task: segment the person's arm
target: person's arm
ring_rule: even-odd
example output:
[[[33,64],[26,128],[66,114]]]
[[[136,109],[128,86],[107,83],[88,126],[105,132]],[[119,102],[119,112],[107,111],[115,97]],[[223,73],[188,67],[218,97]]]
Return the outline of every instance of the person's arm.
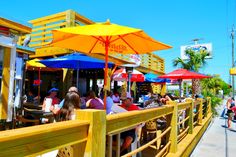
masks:
[[[230,103],[230,99],[229,101],[228,99],[226,104],[228,111],[230,108],[231,104]]]
[[[46,106],[45,97],[44,99],[42,107],[42,110],[45,111]]]
[[[172,100],[167,94],[165,98],[166,98],[166,101],[172,101]]]
[[[90,103],[91,99],[89,99],[86,103],[86,108],[89,108],[90,107]]]

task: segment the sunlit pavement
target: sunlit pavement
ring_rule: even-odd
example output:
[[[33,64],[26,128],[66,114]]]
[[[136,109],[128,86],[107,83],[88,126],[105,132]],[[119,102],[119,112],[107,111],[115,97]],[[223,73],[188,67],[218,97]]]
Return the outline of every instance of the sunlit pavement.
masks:
[[[229,129],[225,126],[227,126],[227,116],[226,118],[220,117],[221,113],[223,110],[225,103],[226,105],[226,100],[224,100],[221,106],[217,108],[219,115],[219,116],[214,118],[212,122],[195,149],[192,154],[191,157],[235,157],[236,155],[236,151],[235,153],[236,147],[236,124],[234,121],[232,124],[232,129]]]

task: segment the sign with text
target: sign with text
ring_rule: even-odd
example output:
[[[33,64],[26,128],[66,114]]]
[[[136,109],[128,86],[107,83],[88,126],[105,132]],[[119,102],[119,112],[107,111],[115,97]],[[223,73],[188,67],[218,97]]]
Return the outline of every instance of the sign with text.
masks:
[[[212,57],[212,45],[211,43],[207,43],[205,44],[201,44],[189,45],[181,46],[181,50],[180,54],[181,52],[180,56],[181,54],[181,59],[185,60],[189,59],[185,52],[186,50],[191,49],[197,53],[199,53],[203,51],[201,50],[205,50],[211,54],[205,58],[211,59]]]

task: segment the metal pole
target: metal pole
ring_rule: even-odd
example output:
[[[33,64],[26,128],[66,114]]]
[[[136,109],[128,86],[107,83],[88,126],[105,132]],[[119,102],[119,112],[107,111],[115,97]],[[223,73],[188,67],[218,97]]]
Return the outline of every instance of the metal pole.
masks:
[[[231,34],[232,42],[232,67],[236,66],[234,64],[234,27],[233,25]],[[235,94],[233,93],[235,93],[234,90],[235,90],[234,87],[234,75],[232,75],[232,96],[233,98]]]
[[[132,75],[129,71],[128,73],[128,93],[131,94],[131,75]]]
[[[76,86],[79,90],[79,69],[77,69],[76,78]]]

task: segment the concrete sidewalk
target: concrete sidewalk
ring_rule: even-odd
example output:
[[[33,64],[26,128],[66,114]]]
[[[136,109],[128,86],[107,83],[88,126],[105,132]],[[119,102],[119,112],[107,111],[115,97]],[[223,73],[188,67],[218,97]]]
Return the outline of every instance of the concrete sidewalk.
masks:
[[[191,155],[191,157],[235,157],[236,155],[236,124],[234,121],[232,124],[232,129],[229,129],[225,126],[227,126],[227,118],[223,118],[219,116],[220,117],[215,117],[204,134],[202,138],[195,149]],[[226,100],[224,100],[222,104],[217,110],[219,114],[220,115],[223,110],[225,103],[226,105]]]

